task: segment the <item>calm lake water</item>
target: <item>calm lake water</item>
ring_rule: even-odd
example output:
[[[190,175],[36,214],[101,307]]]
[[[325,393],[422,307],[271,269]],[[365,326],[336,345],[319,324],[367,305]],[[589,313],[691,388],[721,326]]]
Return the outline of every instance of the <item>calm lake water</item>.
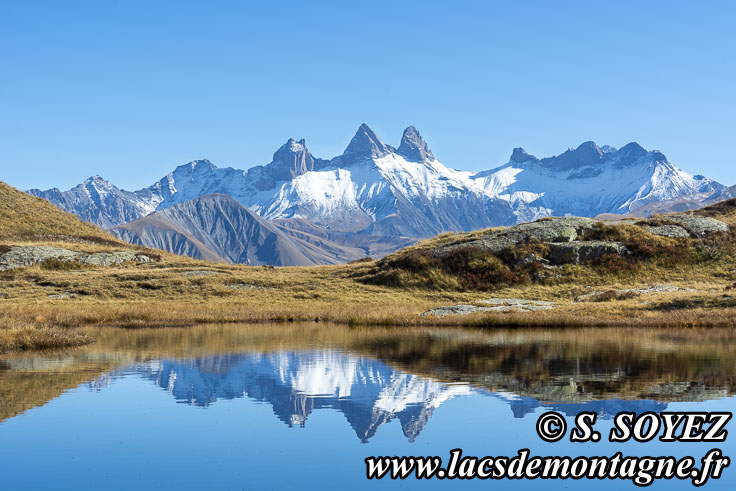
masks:
[[[734,423],[728,423],[732,436],[723,443],[609,443],[606,436],[618,411],[733,411],[736,401],[736,334],[728,330],[515,330],[369,329],[316,325],[225,326],[148,330],[94,329],[95,344],[63,353],[0,358],[0,490],[41,489],[388,489],[486,488],[509,489],[637,489],[629,481],[416,481],[367,480],[364,459],[369,456],[448,456],[450,449],[461,448],[466,455],[515,455],[519,448],[529,448],[534,455],[664,455],[701,457],[717,445],[727,456],[736,457]],[[554,410],[566,415],[571,426],[578,411],[596,411],[601,419],[596,427],[605,437],[598,443],[543,442],[534,431],[539,414]],[[702,489],[736,489],[735,463],[720,480],[708,482]],[[688,489],[691,482],[655,482],[653,489]]]

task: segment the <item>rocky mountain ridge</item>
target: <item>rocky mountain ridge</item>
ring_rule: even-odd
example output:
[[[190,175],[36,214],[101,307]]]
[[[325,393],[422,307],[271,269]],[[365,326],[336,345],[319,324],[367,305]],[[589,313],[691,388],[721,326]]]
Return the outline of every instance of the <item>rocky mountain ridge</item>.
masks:
[[[509,162],[491,170],[474,173],[449,169],[435,157],[427,143],[413,126],[406,128],[397,149],[385,143],[363,123],[340,156],[327,160],[313,157],[303,140],[290,139],[275,152],[271,162],[245,170],[219,168],[207,160],[197,160],[181,166],[151,186],[133,192],[122,190],[96,175],[68,191],[32,189],[29,193],[46,199],[64,210],[105,228],[116,227],[211,194],[227,195],[262,219],[308,222],[333,234],[356,234],[373,237],[385,244],[430,237],[447,231],[458,232],[527,222],[549,216],[595,216],[602,213],[625,214],[639,210],[656,209],[656,204],[698,195],[705,200],[728,194],[724,186],[701,176],[693,176],[676,167],[659,151],[647,151],[635,142],[618,149],[586,142],[557,156],[539,159],[520,148],[514,149]],[[179,235],[149,241],[167,243],[166,250],[179,250],[194,254],[202,248]],[[177,230],[192,236],[193,230]],[[348,254],[342,260],[352,260]]]
[[[301,218],[334,230],[384,235],[427,237],[446,231],[462,231],[489,226],[508,225],[546,216],[570,214],[592,216],[602,213],[626,213],[646,205],[699,193],[714,197],[725,187],[702,176],[691,176],[670,163],[661,152],[646,150],[634,142],[617,149],[586,142],[557,156],[539,159],[520,148],[515,148],[508,163],[487,171],[475,173],[451,170],[436,159],[427,143],[412,125],[405,130],[398,149],[386,144],[366,125],[362,124],[341,156],[328,160],[313,157],[303,140],[290,139],[276,151],[270,163],[245,170],[217,167],[207,160],[199,160],[180,166],[153,185],[134,192],[122,190],[96,175],[69,191],[33,189],[29,191],[86,220],[106,228],[122,224],[197,197],[215,193],[227,194],[265,219]]]

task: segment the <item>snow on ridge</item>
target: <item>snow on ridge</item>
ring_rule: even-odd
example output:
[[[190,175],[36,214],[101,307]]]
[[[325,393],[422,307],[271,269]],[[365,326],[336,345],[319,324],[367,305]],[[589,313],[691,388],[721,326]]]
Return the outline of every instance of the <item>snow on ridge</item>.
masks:
[[[426,150],[420,157],[407,155],[379,142],[388,151],[376,153],[360,147],[348,159],[318,160],[311,170],[300,169],[295,177],[284,180],[282,173],[275,173],[266,165],[244,170],[217,167],[207,160],[196,160],[180,166],[153,185],[135,192],[120,190],[97,176],[68,192],[32,191],[64,209],[104,227],[120,224],[213,192],[226,194],[266,219],[301,217],[335,230],[424,237],[450,230],[455,231],[524,222],[552,215],[573,215],[594,216],[600,213],[624,213],[650,202],[667,200],[690,194],[721,190],[718,183],[694,177],[668,162],[661,152],[645,150],[637,144],[629,144],[618,150],[609,146],[598,147],[589,142],[556,157],[540,160],[517,148],[509,162],[493,169],[476,173],[451,169],[435,158],[417,132],[409,134]],[[291,153],[308,152],[303,140],[290,139],[286,145]],[[383,221],[389,225],[383,228],[371,225]]]

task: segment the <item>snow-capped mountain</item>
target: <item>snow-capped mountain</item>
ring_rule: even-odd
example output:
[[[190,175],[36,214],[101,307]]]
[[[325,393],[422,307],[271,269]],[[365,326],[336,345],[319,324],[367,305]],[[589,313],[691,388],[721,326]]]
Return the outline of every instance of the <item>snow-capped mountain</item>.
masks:
[[[304,219],[333,231],[354,232],[383,236],[427,237],[446,231],[462,231],[529,221],[543,216],[572,214],[592,217],[601,213],[626,213],[652,202],[669,200],[698,193],[714,194],[724,187],[702,176],[693,176],[672,165],[661,152],[646,150],[634,142],[619,149],[588,142],[555,157],[539,159],[517,147],[508,162],[494,169],[477,173],[454,170],[440,162],[414,127],[405,129],[398,149],[383,143],[367,125],[362,124],[343,154],[330,160],[314,158],[303,141],[289,140],[275,152],[271,163],[246,170],[219,168],[207,160],[199,160],[180,166],[152,186],[133,192],[123,191],[97,176],[66,192],[31,190],[31,194],[43,197],[65,210],[104,227],[118,225],[189,200],[213,193],[229,195],[265,219]]]
[[[63,192],[56,188],[45,191],[34,189],[28,191],[29,194],[42,197],[63,210],[76,215],[83,220],[97,225],[103,228],[107,228],[131,221],[154,212],[161,202],[160,194],[144,189],[134,192],[125,191],[118,188],[110,182],[98,176],[92,176],[70,190]]]
[[[493,170],[476,174],[473,179],[490,194],[508,200],[520,221],[530,221],[544,216],[563,215],[593,216],[603,213],[625,214],[651,203],[670,200],[699,193],[716,193],[725,187],[700,175],[694,177],[676,167],[659,151],[648,151],[636,143],[630,143],[618,150],[609,146],[599,147],[593,142],[585,142],[575,149],[570,149],[559,156],[539,159],[527,153],[521,148],[515,148],[509,162]]]

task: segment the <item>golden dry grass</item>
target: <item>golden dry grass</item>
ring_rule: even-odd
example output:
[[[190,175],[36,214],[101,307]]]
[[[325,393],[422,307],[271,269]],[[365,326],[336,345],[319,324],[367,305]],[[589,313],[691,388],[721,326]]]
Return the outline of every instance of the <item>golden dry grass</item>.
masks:
[[[181,326],[208,323],[316,321],[356,325],[426,326],[537,326],[541,327],[586,326],[733,326],[736,322],[736,299],[727,288],[736,281],[736,268],[730,271],[705,269],[695,271],[687,266],[669,268],[666,275],[655,268],[642,270],[629,276],[599,274],[581,266],[571,266],[568,274],[576,280],[547,285],[535,283],[505,287],[493,292],[402,289],[358,283],[353,277],[363,269],[373,267],[371,263],[307,268],[276,268],[218,265],[178,258],[177,262],[74,270],[49,270],[36,266],[0,274],[0,326],[0,349],[5,351],[43,347],[42,333],[48,333],[48,346],[58,341],[58,329],[71,334],[76,343],[84,340],[73,335],[76,327],[88,325],[115,325],[128,327]],[[469,316],[419,317],[419,313],[438,306],[462,303],[472,304],[490,296],[551,300],[561,304],[557,310],[519,313],[480,313]],[[573,302],[577,296],[591,291],[648,286],[663,283],[695,289],[694,293],[678,292],[612,300],[607,302]],[[38,332],[35,342],[20,341],[31,332]],[[49,295],[64,295],[68,298],[50,299]]]

